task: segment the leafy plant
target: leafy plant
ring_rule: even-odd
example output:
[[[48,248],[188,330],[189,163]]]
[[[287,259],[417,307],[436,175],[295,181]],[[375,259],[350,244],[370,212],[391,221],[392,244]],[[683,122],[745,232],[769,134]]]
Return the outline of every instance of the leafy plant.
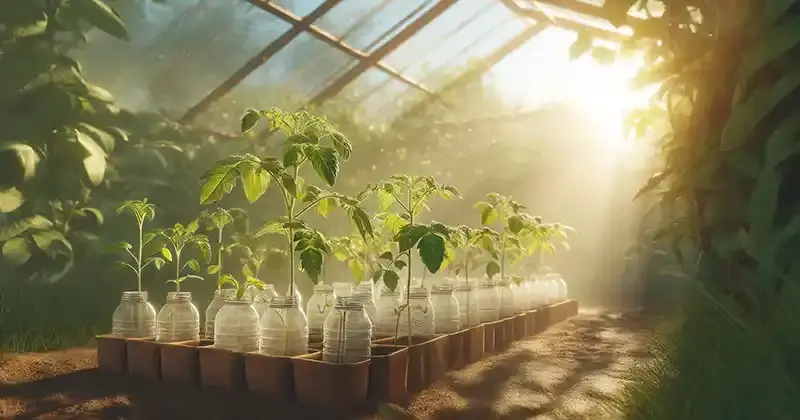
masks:
[[[234,219],[230,212],[227,209],[219,208],[211,212],[204,212],[203,218],[211,223],[213,227],[217,232],[217,256],[215,264],[207,266],[207,274],[213,275],[217,275],[217,289],[221,288],[220,280],[223,274],[223,252],[226,250],[223,242],[225,227],[232,223]]]
[[[357,199],[333,192],[325,191],[313,185],[306,185],[300,174],[300,169],[309,162],[315,173],[329,186],[334,186],[339,173],[341,159],[348,159],[352,153],[352,147],[347,139],[325,120],[303,111],[287,113],[277,109],[258,111],[250,109],[242,119],[242,132],[246,133],[252,130],[262,117],[270,119],[269,131],[279,130],[286,136],[282,159],[271,157],[259,158],[252,155],[236,156],[218,162],[217,166],[205,175],[200,200],[202,205],[220,200],[225,195],[231,192],[237,181],[241,181],[245,195],[251,203],[259,199],[273,182],[278,187],[285,206],[285,215],[268,222],[255,233],[256,238],[268,234],[281,234],[287,238],[287,252],[290,264],[289,278],[290,288],[289,293],[293,295],[295,287],[295,253],[299,253],[300,266],[313,282],[317,282],[324,263],[324,256],[331,253],[330,243],[322,233],[312,228],[300,218],[313,208],[323,216],[327,216],[335,206],[344,209],[364,239],[372,234],[371,221]]]
[[[251,287],[261,290],[264,290],[265,284],[260,280],[250,277],[241,282],[239,281],[231,275],[225,274],[218,280],[218,289],[221,289],[225,284],[231,285],[236,292],[235,297],[236,300],[243,300],[245,292]]]
[[[379,214],[372,220],[373,236],[365,238],[356,233],[331,240],[334,255],[339,261],[346,262],[355,281],[359,282],[366,278],[373,277],[380,268],[379,257],[386,252],[391,252],[393,248],[390,234],[387,236],[384,214]],[[395,261],[396,269],[402,269],[406,263],[402,261]]]
[[[143,229],[145,222],[154,218],[155,214],[155,206],[146,199],[140,200],[134,200],[125,202],[116,209],[117,213],[128,212],[133,215],[136,221],[138,231],[138,244],[136,252],[131,251],[134,246],[126,242],[122,242],[116,246],[125,250],[131,257],[135,265],[120,261],[119,264],[129,268],[135,273],[137,280],[137,291],[142,292],[142,270],[152,263],[159,269],[164,262],[158,258],[149,258],[145,261],[144,248],[156,238],[157,233],[151,232],[145,233]]]
[[[406,309],[409,335],[408,340],[411,345],[411,326],[410,294],[412,275],[412,255],[414,248],[428,271],[436,274],[447,257],[447,244],[453,232],[452,228],[437,222],[422,225],[414,219],[428,208],[427,203],[430,197],[435,194],[445,199],[461,198],[455,186],[437,183],[433,177],[423,176],[393,175],[389,180],[368,187],[363,196],[373,193],[377,195],[381,211],[388,212],[396,205],[402,212],[385,216],[386,222],[395,231],[393,239],[398,247],[397,256],[387,250],[379,257],[388,263],[381,263],[373,278],[383,280],[385,286],[391,290],[395,290],[399,280],[398,270],[407,267],[406,292],[406,303],[398,308],[398,331],[401,312]],[[402,264],[401,257],[405,257],[406,263]]]
[[[487,227],[476,229],[461,225],[457,228],[455,234],[451,236],[451,241],[455,247],[464,253],[460,261],[454,263],[449,267],[451,272],[457,276],[463,272],[465,278],[464,282],[469,284],[469,273],[479,262],[480,257],[488,255],[491,259],[495,260],[499,259],[499,255],[496,242],[500,235],[499,233]]]
[[[203,278],[195,274],[190,274],[182,275],[181,273],[187,270],[198,274],[201,271],[200,264],[197,259],[192,258],[182,262],[183,253],[188,246],[194,246],[199,250],[203,258],[207,262],[210,252],[210,245],[206,236],[197,233],[199,226],[198,221],[194,221],[184,226],[180,224],[176,224],[171,228],[165,229],[158,233],[167,241],[159,252],[162,258],[166,261],[175,263],[175,277],[167,281],[176,285],[176,292],[180,292],[180,286],[182,282],[188,279],[197,279],[202,280]]]

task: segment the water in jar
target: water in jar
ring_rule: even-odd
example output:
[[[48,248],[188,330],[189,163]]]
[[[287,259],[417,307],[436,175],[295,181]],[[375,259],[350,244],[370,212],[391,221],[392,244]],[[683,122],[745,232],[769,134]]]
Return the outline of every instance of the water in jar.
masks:
[[[324,329],[324,337],[322,354],[323,360],[332,363],[354,363],[369,359],[371,355],[372,325],[361,301],[355,300],[351,297],[336,298],[336,305],[326,319]]]
[[[231,299],[227,300],[217,314],[215,321],[214,346],[215,348],[239,352],[250,352],[257,351],[259,346],[258,327],[258,313],[247,298],[241,300]]]
[[[168,292],[165,304],[157,314],[156,323],[157,330],[156,341],[161,342],[173,342],[199,340],[200,336],[200,317],[199,312],[192,300],[192,296],[191,292]]]
[[[480,317],[478,297],[471,283],[459,283],[455,285],[454,295],[459,304],[459,323],[462,329],[464,328],[476,326],[481,322]]]
[[[325,320],[332,310],[335,303],[334,289],[331,285],[323,284],[319,284],[314,287],[314,293],[310,298],[307,304],[306,311],[308,320],[309,336],[309,341],[313,343],[318,343],[322,341],[324,330]]]
[[[412,287],[401,302],[401,306],[408,302],[409,307],[405,308],[400,314],[399,335],[401,337],[405,336],[422,337],[434,335],[434,309],[430,300],[427,289],[423,285],[418,285]],[[408,315],[407,311],[410,311],[411,319],[411,330],[409,335],[408,320]]]
[[[270,303],[270,306],[260,320],[260,330],[261,346],[259,351],[263,354],[273,356],[296,356],[308,353],[309,330],[307,317],[299,306],[299,300],[292,296],[275,297]]]
[[[396,331],[398,315],[396,311],[398,307],[400,298],[399,285],[394,291],[390,290],[387,286],[383,285],[376,305],[377,307],[376,314],[374,320],[374,330],[376,338],[394,337]]]
[[[459,315],[460,309],[458,301],[454,295],[452,286],[448,281],[432,286],[430,299],[434,314],[434,332],[437,334],[445,334],[459,331],[460,327],[460,322]]]
[[[227,300],[235,298],[236,293],[235,289],[228,288],[226,289],[216,289],[212,300],[209,304],[205,312],[205,317],[204,336],[207,338],[213,338],[215,333],[215,320],[218,313]]]
[[[496,321],[500,319],[500,300],[494,284],[489,279],[484,279],[478,284],[478,288],[476,293],[478,298],[479,315],[479,319],[481,323]]]
[[[120,303],[113,313],[112,318],[112,336],[120,338],[154,338],[156,335],[156,311],[152,304],[148,303],[148,296],[146,291],[127,291],[123,293]]]

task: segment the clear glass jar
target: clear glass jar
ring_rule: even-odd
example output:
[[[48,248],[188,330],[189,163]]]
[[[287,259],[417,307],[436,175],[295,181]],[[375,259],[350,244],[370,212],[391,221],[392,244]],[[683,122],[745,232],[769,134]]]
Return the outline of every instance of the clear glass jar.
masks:
[[[207,338],[213,338],[215,334],[215,320],[218,313],[228,299],[235,299],[236,291],[237,290],[228,288],[228,289],[216,289],[212,300],[209,304],[205,312],[205,317],[204,336]]]
[[[263,354],[273,356],[296,356],[308,353],[308,344],[309,338],[308,321],[305,314],[299,306],[299,301],[295,296],[274,297],[260,322],[260,333],[261,343],[259,351]]]
[[[434,313],[434,332],[437,334],[445,334],[457,332],[460,328],[460,321],[459,317],[460,311],[459,303],[454,295],[452,287],[449,282],[444,282],[437,285],[433,285],[431,289],[431,303]]]
[[[375,332],[373,320],[377,320],[377,307],[374,300],[372,290],[372,285],[368,284],[365,287],[360,285],[365,283],[363,281],[352,295],[351,299],[362,303],[369,319],[373,326],[373,336]]]
[[[169,292],[166,299],[166,303],[157,314],[156,323],[156,341],[161,342],[174,342],[196,340],[200,340],[200,317],[199,312],[192,300],[192,296],[191,292]]]
[[[434,321],[434,310],[426,288],[420,285],[418,286],[413,286],[407,296],[409,298],[408,302],[410,307],[404,310],[400,313],[399,336],[407,336],[417,337],[431,336],[435,334]],[[411,310],[411,330],[409,335],[408,317],[407,310]],[[407,302],[404,298],[400,303],[401,306]]]
[[[500,309],[500,317],[503,318],[513,317],[517,312],[517,306],[515,302],[515,297],[509,281],[506,279],[500,279],[497,284],[497,289],[500,301],[499,303]]]
[[[482,280],[478,285],[477,293],[479,312],[479,319],[481,323],[492,322],[500,319],[500,300],[494,284],[488,280]]]
[[[120,303],[113,313],[112,318],[112,336],[120,338],[152,338],[156,337],[156,311],[152,304],[148,303],[148,295],[146,291],[124,291]]]
[[[333,282],[334,293],[336,297],[347,297],[353,295],[353,284],[346,282]]]
[[[270,302],[272,298],[278,296],[272,284],[265,284],[263,290],[255,289],[251,294],[251,299],[254,307],[259,315],[259,319],[262,317],[268,307]]]
[[[533,294],[535,303],[537,307],[546,306],[549,302],[551,290],[550,284],[542,278],[538,276],[534,276],[532,288],[533,288]]]
[[[248,298],[240,300],[228,299],[219,311],[215,319],[214,347],[220,349],[228,350],[238,352],[250,352],[257,351],[259,346],[258,327],[258,314]]]
[[[309,336],[309,342],[316,343],[322,342],[324,330],[325,321],[333,309],[335,298],[334,289],[331,285],[323,284],[319,284],[314,287],[314,293],[310,298],[307,304],[306,312],[308,320]]]
[[[458,302],[459,308],[459,322],[461,329],[476,326],[481,322],[480,319],[479,305],[478,298],[473,286],[468,283],[459,283],[455,285],[454,296]]]
[[[371,355],[371,346],[373,326],[364,308],[363,302],[355,300],[351,297],[336,298],[336,305],[325,321],[324,330],[324,337],[322,354],[323,360],[332,363],[354,363],[369,359]]]
[[[377,307],[376,314],[373,325],[374,329],[374,336],[378,338],[394,337],[397,325],[397,310],[400,298],[399,286],[393,291],[384,285],[377,303]]]

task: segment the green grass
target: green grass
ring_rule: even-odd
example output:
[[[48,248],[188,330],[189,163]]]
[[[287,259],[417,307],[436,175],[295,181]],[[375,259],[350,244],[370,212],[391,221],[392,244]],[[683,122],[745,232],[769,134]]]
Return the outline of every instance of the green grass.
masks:
[[[781,420],[800,419],[800,334],[800,294],[795,290],[786,290],[769,310],[771,315],[766,320],[756,321],[736,311],[736,305],[718,297],[712,297],[697,287],[689,292],[682,313],[673,317],[663,325],[654,347],[655,359],[631,375],[632,382],[615,406],[623,420]]]

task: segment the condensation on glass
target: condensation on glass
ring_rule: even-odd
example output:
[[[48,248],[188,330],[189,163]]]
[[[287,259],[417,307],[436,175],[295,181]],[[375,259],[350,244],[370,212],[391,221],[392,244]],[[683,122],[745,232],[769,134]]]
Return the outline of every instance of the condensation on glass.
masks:
[[[477,326],[481,322],[480,320],[479,303],[477,294],[472,284],[466,283],[457,283],[455,286],[454,294],[459,306],[459,323],[462,328]]]
[[[156,311],[152,304],[148,302],[148,295],[146,291],[124,291],[120,303],[112,315],[112,336],[122,338],[154,338],[156,335]]]
[[[496,321],[500,319],[500,300],[495,286],[492,281],[485,279],[479,282],[477,292],[479,311],[479,319],[481,323]]]
[[[217,314],[215,319],[214,334],[214,344],[215,348],[239,352],[252,352],[257,351],[259,346],[258,327],[258,313],[247,298],[241,300],[231,299],[227,300]]]
[[[236,290],[228,288],[229,289],[219,289],[215,290],[213,299],[209,304],[205,312],[205,317],[204,336],[208,338],[214,338],[215,330],[214,328],[216,316],[227,300],[235,298]]]
[[[361,301],[355,300],[351,297],[341,297],[336,299],[336,305],[325,321],[323,348],[323,360],[333,363],[354,363],[370,359],[371,353],[372,331],[373,327]]]
[[[376,305],[377,309],[374,325],[375,337],[379,338],[394,337],[397,326],[397,310],[400,298],[400,292],[396,289],[392,292],[387,286],[383,285]]]
[[[192,300],[192,296],[191,292],[168,292],[166,302],[157,315],[156,322],[156,341],[161,342],[173,342],[199,340],[200,336],[200,315],[198,310]]]
[[[261,346],[259,351],[263,354],[273,356],[296,356],[308,353],[309,330],[307,317],[299,306],[299,300],[294,296],[274,297],[260,322],[260,330]]]
[[[434,332],[437,334],[443,334],[457,332],[460,328],[460,321],[459,314],[460,310],[459,303],[454,294],[452,285],[448,282],[444,282],[436,285],[432,285],[430,299],[434,314]]]
[[[434,335],[434,311],[426,288],[422,285],[412,286],[409,292],[400,303],[401,306],[408,302],[409,307],[403,309],[400,315],[399,330],[399,336],[417,336],[421,337]],[[406,311],[410,311],[411,317],[411,330],[409,335],[408,314]]]
[[[332,310],[335,302],[334,288],[330,285],[324,284],[319,284],[314,287],[314,293],[310,298],[307,304],[306,311],[308,320],[309,336],[309,342],[318,343],[323,340],[325,321]]]

